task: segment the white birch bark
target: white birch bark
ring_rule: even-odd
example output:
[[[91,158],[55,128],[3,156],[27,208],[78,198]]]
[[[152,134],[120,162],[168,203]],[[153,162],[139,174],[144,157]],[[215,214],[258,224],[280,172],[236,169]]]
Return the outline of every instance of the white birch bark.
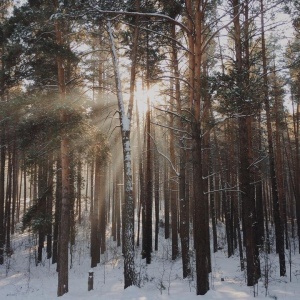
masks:
[[[130,124],[131,116],[125,113],[125,108],[123,98],[121,80],[118,64],[118,58],[116,50],[110,21],[108,21],[108,28],[114,72],[117,91],[117,96],[119,112],[120,125],[121,129],[123,152],[124,175],[125,209],[124,214],[125,212],[124,241],[124,276],[125,288],[136,284],[135,276],[134,255],[134,212],[133,191],[132,180],[131,157],[130,130]]]

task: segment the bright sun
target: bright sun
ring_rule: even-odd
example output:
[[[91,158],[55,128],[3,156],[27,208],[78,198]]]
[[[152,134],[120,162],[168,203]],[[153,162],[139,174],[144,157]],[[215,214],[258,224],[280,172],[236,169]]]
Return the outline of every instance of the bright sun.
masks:
[[[164,98],[161,94],[159,87],[159,85],[152,85],[150,89],[147,92],[147,90],[143,88],[142,82],[138,82],[136,86],[135,94],[135,98],[137,102],[139,113],[141,115],[143,115],[148,109],[147,104],[147,100],[149,96],[150,105],[151,107],[156,106],[162,105],[166,102]]]

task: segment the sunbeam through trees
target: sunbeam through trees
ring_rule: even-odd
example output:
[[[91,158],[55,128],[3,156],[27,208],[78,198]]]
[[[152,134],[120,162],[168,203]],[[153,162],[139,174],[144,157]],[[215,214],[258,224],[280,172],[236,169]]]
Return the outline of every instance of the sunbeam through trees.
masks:
[[[238,271],[249,294],[271,296],[280,293],[269,288],[272,275],[279,282],[291,281],[300,274],[300,264],[292,263],[300,259],[300,130],[300,46],[300,5],[298,1],[280,0],[235,0],[223,1],[209,0],[45,1],[17,1],[7,0],[0,3],[0,260],[1,280],[7,278],[12,270],[13,258],[22,254],[15,242],[22,238],[27,246],[28,270],[44,268],[47,263],[55,270],[58,297],[71,294],[73,288],[70,280],[78,262],[92,276],[108,262],[122,270],[122,288],[137,291],[154,282],[161,295],[164,291],[171,297],[173,266],[177,266],[176,276],[190,289],[194,296],[217,297],[213,292],[219,291],[215,281],[222,272],[216,270],[216,253],[225,253],[229,261],[235,259]],[[89,296],[96,292],[98,284],[91,285],[89,276]],[[152,277],[151,268],[161,270]],[[271,256],[276,270],[271,272]],[[103,281],[114,282],[105,275]]]

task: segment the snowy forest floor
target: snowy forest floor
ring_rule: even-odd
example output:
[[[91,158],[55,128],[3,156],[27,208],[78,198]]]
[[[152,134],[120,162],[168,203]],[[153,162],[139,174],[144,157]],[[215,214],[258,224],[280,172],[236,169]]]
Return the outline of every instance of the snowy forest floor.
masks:
[[[182,269],[180,257],[175,261],[171,261],[171,241],[164,239],[162,235],[159,236],[159,251],[153,251],[151,264],[147,265],[141,257],[139,248],[136,252],[136,265],[141,287],[131,287],[125,290],[123,288],[123,262],[121,251],[110,238],[107,242],[107,252],[101,256],[101,262],[94,270],[94,289],[90,292],[87,285],[90,268],[90,257],[88,221],[87,217],[81,226],[73,252],[69,273],[69,293],[65,294],[61,299],[83,299],[136,300],[165,299],[179,300],[186,299],[252,299],[255,293],[256,299],[300,299],[300,256],[297,251],[292,251],[291,260],[288,250],[286,253],[287,277],[279,277],[278,257],[274,254],[266,255],[262,252],[260,257],[261,261],[262,277],[255,288],[246,286],[245,277],[245,272],[241,272],[238,253],[233,257],[227,259],[226,246],[216,253],[212,253],[212,272],[210,276],[210,291],[204,296],[196,296],[195,285],[193,278],[187,279],[182,279]],[[12,245],[14,252],[10,258],[6,258],[5,264],[0,267],[0,299],[10,299],[29,300],[57,299],[57,281],[56,264],[52,265],[50,260],[45,258],[42,264],[35,266],[35,237],[31,234],[19,232],[13,236]],[[226,242],[224,234],[219,237],[219,246]],[[196,264],[192,262],[193,269]]]

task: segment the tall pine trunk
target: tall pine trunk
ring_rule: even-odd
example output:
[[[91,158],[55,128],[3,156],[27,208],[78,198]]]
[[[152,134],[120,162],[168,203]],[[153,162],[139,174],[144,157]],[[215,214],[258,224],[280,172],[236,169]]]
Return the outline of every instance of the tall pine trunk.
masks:
[[[100,242],[99,213],[101,186],[101,156],[98,154],[96,154],[95,167],[95,182],[94,191],[93,204],[91,214],[91,268],[96,267],[99,262],[100,264]]]
[[[58,284],[57,295],[61,296],[68,292],[68,262],[69,258],[68,251],[69,240],[70,224],[70,184],[69,180],[70,176],[70,141],[66,132],[63,132],[61,139],[60,150],[61,154],[62,184],[62,196],[60,212],[59,234],[58,275]],[[64,63],[62,57],[58,55],[57,60],[58,78],[59,94],[61,102],[65,102],[66,94]],[[59,46],[63,46],[63,37],[61,21],[56,20],[55,25],[56,41]],[[62,124],[67,123],[68,119],[66,112],[62,110],[60,117]],[[56,3],[56,7],[58,7],[58,3]]]
[[[1,144],[0,151],[0,264],[1,266],[4,262],[4,254],[5,234],[5,220],[4,216],[5,200],[5,178],[6,156],[5,134],[4,128],[1,128],[0,143]]]
[[[280,211],[278,190],[275,166],[274,149],[272,136],[271,117],[268,92],[267,64],[265,40],[264,21],[264,2],[265,1],[261,0],[261,29],[262,47],[262,51],[264,88],[264,101],[266,113],[267,121],[267,132],[268,146],[269,156],[270,170],[270,174],[272,189],[273,215],[275,225],[276,245],[276,250],[279,254],[280,276],[285,276],[286,272],[285,260],[284,241],[284,232],[282,222],[280,215]]]
[[[239,119],[238,123],[239,131],[239,144],[240,160],[239,164],[240,182],[240,189],[241,193],[244,239],[244,243],[246,250],[247,272],[247,285],[252,286],[256,284],[258,279],[260,276],[260,265],[258,253],[256,234],[256,225],[255,196],[253,167],[251,164],[253,159],[252,138],[252,119],[250,107],[245,98],[245,94],[241,94],[237,100],[239,103]],[[244,22],[245,50],[242,46],[242,35],[240,21],[240,0],[235,0],[232,2],[233,8],[233,13],[234,19],[233,23],[234,27],[234,37],[236,57],[237,85],[242,92],[246,85],[249,84],[249,48],[248,25],[248,2],[245,3],[245,24]]]

